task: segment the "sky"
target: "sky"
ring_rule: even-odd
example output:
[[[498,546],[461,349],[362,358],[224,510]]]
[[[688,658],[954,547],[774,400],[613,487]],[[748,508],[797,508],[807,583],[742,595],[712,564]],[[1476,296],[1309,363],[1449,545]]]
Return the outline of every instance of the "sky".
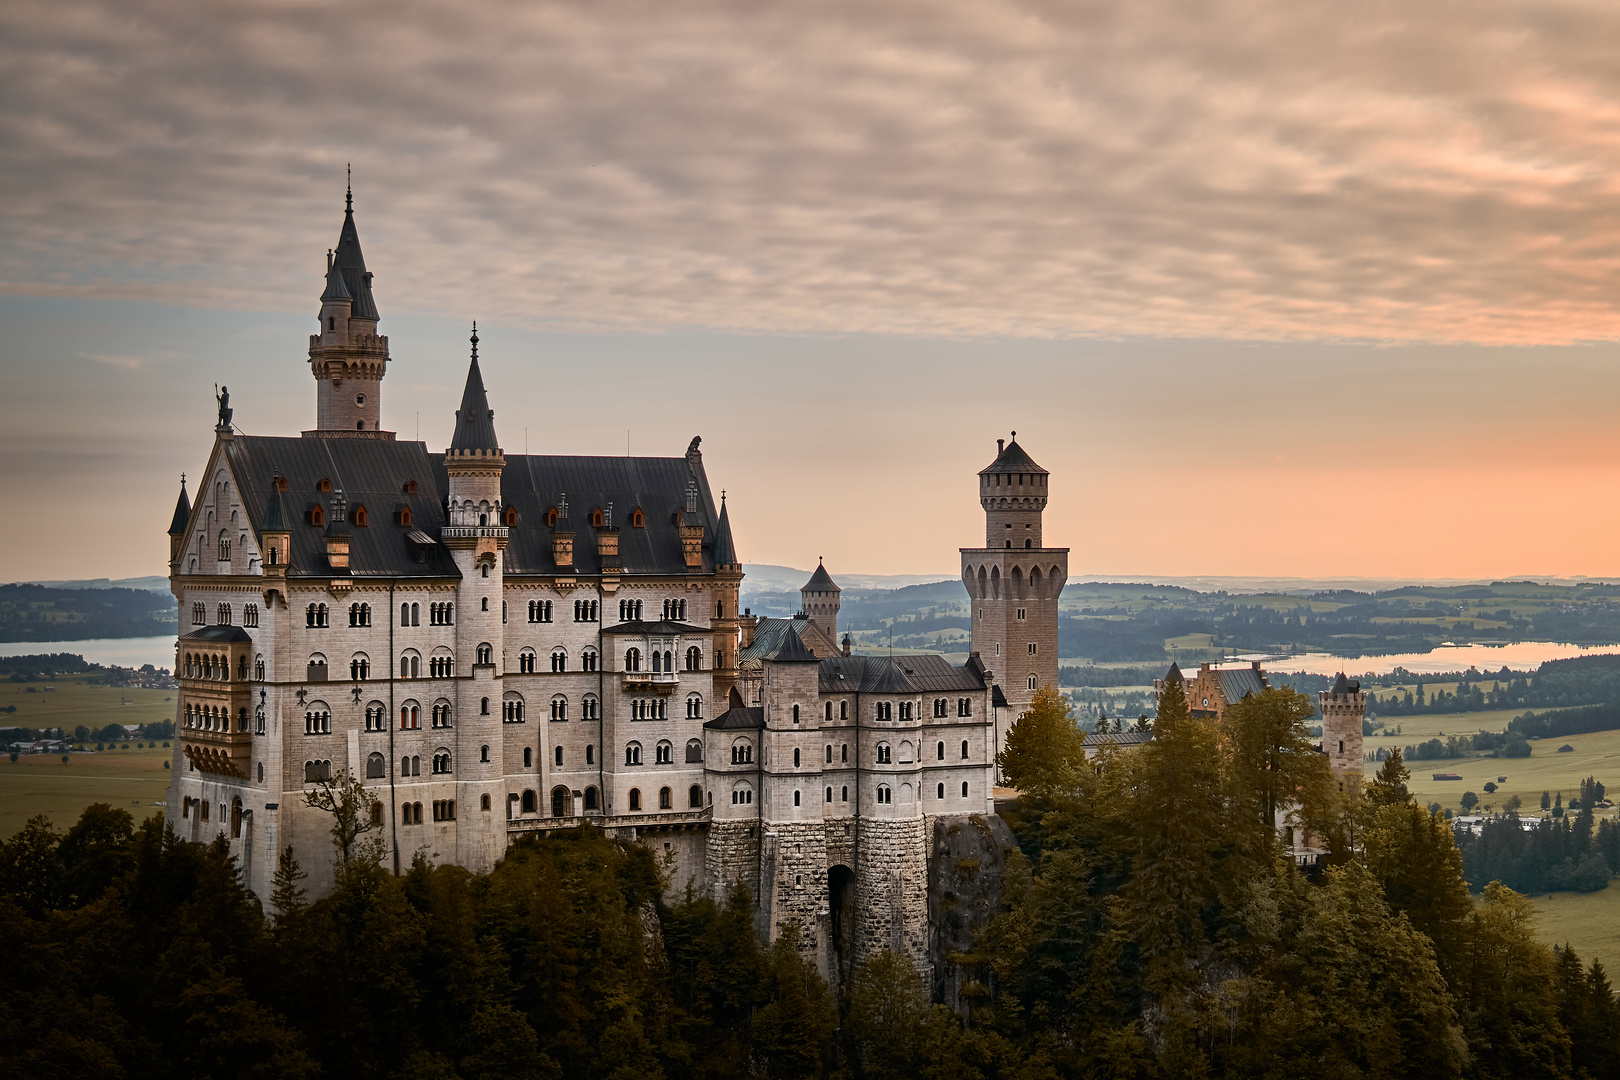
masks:
[[[740,556],[754,562],[870,573],[954,574],[958,548],[983,542],[974,476],[1010,431],[1053,476],[1046,532],[1077,574],[1487,578],[1620,574],[1615,286],[1620,244],[1620,7],[1595,3],[1176,2],[506,3],[11,0],[0,8],[0,467],[0,581],[163,574],[178,474],[202,470],[211,446],[215,383],[229,384],[240,429],[286,435],[312,425],[315,401],[305,352],[352,162],[357,222],[394,361],[381,389],[384,426],[442,449],[464,376],[471,319],[501,438],[510,452],[678,454],[699,434],[712,484],[728,490]]]

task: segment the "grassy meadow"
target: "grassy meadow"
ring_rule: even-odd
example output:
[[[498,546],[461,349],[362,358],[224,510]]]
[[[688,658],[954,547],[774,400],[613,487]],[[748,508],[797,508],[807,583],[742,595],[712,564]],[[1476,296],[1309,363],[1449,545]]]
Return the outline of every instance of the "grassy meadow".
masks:
[[[58,755],[23,755],[14,763],[0,756],[0,836],[10,837],[31,817],[43,813],[62,829],[71,824],[89,803],[106,802],[129,810],[137,819],[159,811],[168,786],[169,771],[163,767],[173,750],[160,747],[136,749],[131,742],[99,753],[73,753],[65,766]],[[173,720],[176,691],[93,686],[78,678],[63,678],[47,683],[0,683],[0,706],[15,705],[18,711],[0,715],[0,725],[39,728],[61,727],[70,735],[79,724],[97,730],[111,723],[141,724]]]
[[[1531,897],[1537,912],[1536,923],[1541,938],[1550,944],[1571,946],[1585,964],[1595,959],[1601,960],[1605,969],[1612,973],[1620,963],[1620,886],[1612,883],[1608,888],[1594,893],[1559,892],[1538,894]]]

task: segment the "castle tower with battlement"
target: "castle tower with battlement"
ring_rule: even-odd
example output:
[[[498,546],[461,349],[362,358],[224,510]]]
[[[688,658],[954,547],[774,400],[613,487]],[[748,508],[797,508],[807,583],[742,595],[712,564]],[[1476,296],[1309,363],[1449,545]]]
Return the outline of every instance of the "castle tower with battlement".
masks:
[[[1011,442],[999,441],[996,459],[979,473],[978,493],[986,523],[985,547],[961,549],[962,577],[971,601],[971,649],[990,673],[998,695],[997,748],[1003,743],[1008,727],[1027,708],[1040,687],[1058,683],[1058,600],[1066,582],[1069,548],[1051,548],[1043,545],[1042,516],[1049,497],[1049,473],[1038,465],[1017,442],[1015,432]]]
[[[1364,775],[1363,724],[1368,695],[1356,681],[1349,680],[1340,672],[1331,689],[1319,692],[1319,708],[1322,718],[1322,750],[1328,757],[1332,771],[1339,782],[1341,791],[1360,789]]]

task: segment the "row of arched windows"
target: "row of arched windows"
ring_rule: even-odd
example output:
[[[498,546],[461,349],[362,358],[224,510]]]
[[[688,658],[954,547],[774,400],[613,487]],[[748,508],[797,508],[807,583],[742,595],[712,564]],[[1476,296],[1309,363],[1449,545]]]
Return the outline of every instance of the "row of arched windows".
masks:
[[[1008,599],[1040,599],[1060,593],[1065,578],[1062,570],[1055,563],[1044,571],[1038,566],[1031,567],[1027,575],[1021,566],[1015,565],[1003,579],[1000,566],[969,568],[964,572],[964,580],[977,599],[1002,599],[1004,591]],[[1007,544],[1012,547],[1010,539]]]
[[[366,603],[356,603],[350,605],[349,614],[349,627],[368,627],[372,626],[370,605]]]
[[[547,623],[552,622],[553,602],[549,600],[529,600],[528,605],[528,621],[532,623]]]
[[[327,605],[312,603],[306,608],[306,626],[313,628],[323,628],[329,626],[329,613]]]

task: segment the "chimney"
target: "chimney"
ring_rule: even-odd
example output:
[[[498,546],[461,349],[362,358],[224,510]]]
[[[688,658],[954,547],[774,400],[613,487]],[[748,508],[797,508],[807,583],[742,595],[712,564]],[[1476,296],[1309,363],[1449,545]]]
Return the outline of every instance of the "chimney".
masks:
[[[998,452],[998,458],[1003,453],[1005,440],[997,438]]]
[[[842,655],[846,657],[851,656],[852,644],[852,639],[850,634],[846,633],[843,638],[841,644]]]
[[[552,546],[554,561],[558,568],[573,567],[573,555],[574,533],[565,531],[557,531],[552,534]]]

